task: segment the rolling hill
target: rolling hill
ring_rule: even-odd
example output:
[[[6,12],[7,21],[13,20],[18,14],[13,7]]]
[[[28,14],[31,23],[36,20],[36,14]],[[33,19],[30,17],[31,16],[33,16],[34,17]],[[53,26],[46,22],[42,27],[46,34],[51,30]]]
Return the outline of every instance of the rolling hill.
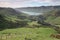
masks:
[[[60,6],[41,6],[39,7],[26,7],[20,8],[16,8],[16,10],[26,13],[31,15],[35,15],[42,14],[49,11],[54,10],[60,10]]]
[[[0,30],[6,29],[9,28],[15,28],[23,26],[24,26],[28,23],[25,21],[28,21],[28,16],[30,15],[20,12],[19,12],[12,8],[1,8],[0,6]]]
[[[15,10],[16,9],[10,8],[1,8],[0,6],[0,14],[11,20],[12,20],[16,19],[14,20],[21,19],[28,19],[26,18],[30,15],[20,12]]]
[[[48,19],[45,21],[53,24],[60,25],[60,10],[55,10],[51,11],[43,15]]]

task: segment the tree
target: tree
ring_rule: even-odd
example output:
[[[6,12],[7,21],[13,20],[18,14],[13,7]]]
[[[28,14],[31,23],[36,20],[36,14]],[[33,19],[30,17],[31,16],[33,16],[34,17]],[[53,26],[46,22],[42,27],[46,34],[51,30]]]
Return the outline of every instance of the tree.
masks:
[[[41,24],[45,23],[45,21],[44,23],[45,17],[41,15],[39,15],[38,18],[38,23]]]
[[[0,30],[5,28],[6,22],[5,17],[4,19],[3,15],[0,14]]]

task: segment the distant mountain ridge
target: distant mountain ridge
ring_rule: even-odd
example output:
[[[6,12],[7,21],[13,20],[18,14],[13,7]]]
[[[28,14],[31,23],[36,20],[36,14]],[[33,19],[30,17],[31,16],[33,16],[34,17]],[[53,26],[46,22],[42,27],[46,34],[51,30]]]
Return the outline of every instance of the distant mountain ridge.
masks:
[[[60,6],[43,6],[39,7],[27,7],[21,8],[17,8],[15,9],[19,11],[26,12],[37,13],[43,13],[53,10],[60,10]]]

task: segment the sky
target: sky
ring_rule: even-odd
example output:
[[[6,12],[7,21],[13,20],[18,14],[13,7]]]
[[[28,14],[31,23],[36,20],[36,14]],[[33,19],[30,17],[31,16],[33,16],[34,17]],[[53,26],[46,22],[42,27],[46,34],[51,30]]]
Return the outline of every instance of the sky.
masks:
[[[0,0],[0,7],[10,7],[14,8],[23,7],[34,7],[43,6],[47,6],[54,5],[52,6],[56,5],[60,5],[60,0]]]

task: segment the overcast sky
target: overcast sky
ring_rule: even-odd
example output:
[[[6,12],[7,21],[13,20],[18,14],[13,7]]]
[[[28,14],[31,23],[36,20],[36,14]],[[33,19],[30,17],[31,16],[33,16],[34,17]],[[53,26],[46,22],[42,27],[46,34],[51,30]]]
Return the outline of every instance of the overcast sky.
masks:
[[[21,7],[30,7],[39,6],[43,6],[56,5],[60,5],[60,0],[0,0],[0,7],[14,7],[12,8]]]

